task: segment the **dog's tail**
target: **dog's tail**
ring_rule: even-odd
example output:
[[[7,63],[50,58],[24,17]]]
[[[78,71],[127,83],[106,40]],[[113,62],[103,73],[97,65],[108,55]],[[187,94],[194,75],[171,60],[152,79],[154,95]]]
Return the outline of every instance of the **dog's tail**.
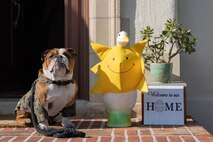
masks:
[[[75,130],[77,129],[71,128],[60,128],[62,129],[49,128],[46,130],[41,129],[39,126],[39,124],[36,116],[34,110],[34,102],[35,88],[36,80],[32,85],[31,90],[32,88],[32,95],[30,99],[30,103],[31,113],[32,122],[37,132],[38,132],[46,136],[51,136],[59,138],[63,138],[80,137],[85,137],[85,133],[80,131]]]

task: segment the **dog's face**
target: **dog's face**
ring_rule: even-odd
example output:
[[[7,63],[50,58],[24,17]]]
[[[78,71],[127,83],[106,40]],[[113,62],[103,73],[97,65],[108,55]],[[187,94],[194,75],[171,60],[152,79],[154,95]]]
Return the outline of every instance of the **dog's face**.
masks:
[[[50,49],[43,52],[41,59],[43,62],[42,66],[43,68],[43,72],[46,77],[52,80],[63,80],[72,79],[74,66],[76,53],[75,52],[72,48],[63,48],[57,49],[59,48],[53,48],[55,49]]]

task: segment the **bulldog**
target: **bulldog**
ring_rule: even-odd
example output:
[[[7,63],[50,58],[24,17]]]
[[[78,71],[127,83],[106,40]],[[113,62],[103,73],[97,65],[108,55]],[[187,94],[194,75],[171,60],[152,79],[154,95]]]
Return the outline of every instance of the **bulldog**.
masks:
[[[73,78],[73,73],[76,55],[75,51],[71,48],[55,48],[44,51],[41,57],[42,62],[42,69],[40,69],[38,74],[38,78],[35,82],[35,90],[32,94],[32,89],[19,100],[15,109],[16,115],[16,121],[19,123],[26,124],[31,122],[30,116],[31,110],[29,103],[30,96],[34,95],[34,111],[38,122],[41,129],[47,129],[49,125],[50,118],[54,118],[60,114],[61,118],[63,127],[74,127],[70,120],[73,115],[74,117],[76,113],[75,110],[75,95],[76,97],[78,87],[76,82]]]

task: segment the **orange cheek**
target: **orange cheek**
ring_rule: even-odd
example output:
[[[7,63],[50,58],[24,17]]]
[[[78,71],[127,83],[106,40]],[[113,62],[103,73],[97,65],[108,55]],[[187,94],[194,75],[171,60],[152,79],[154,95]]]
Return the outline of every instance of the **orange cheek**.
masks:
[[[70,73],[72,73],[74,68],[74,59],[70,59],[69,62]]]
[[[50,65],[51,61],[51,60],[46,58],[44,61],[42,67],[43,65],[43,68],[47,70],[49,65]]]

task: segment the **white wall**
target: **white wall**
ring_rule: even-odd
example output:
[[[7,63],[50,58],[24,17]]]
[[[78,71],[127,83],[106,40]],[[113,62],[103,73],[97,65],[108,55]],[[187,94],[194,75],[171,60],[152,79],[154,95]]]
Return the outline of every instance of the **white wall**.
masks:
[[[212,62],[213,54],[213,0],[178,0],[178,19],[181,24],[186,28],[191,29],[192,33],[196,36],[198,41],[196,46],[197,52],[191,55],[181,55],[181,77],[188,85],[187,89],[188,93],[187,98],[188,114],[190,114],[194,117],[212,133],[213,133],[213,60]]]
[[[141,40],[141,36],[140,31],[141,30],[147,26],[150,26],[155,29],[155,36],[158,36],[164,28],[164,23],[170,18],[176,18],[176,0],[136,0],[136,11],[135,26],[136,32],[135,30],[136,36],[135,35],[136,41],[140,41]]]
[[[135,20],[135,40],[136,42],[141,41],[141,35],[140,31],[147,26],[152,26],[150,27],[154,28],[154,36],[159,36],[159,35],[165,27],[165,22],[169,19],[176,19],[177,13],[177,0],[134,0],[136,1]],[[180,72],[180,64],[179,55],[172,60],[173,64],[173,73],[172,80],[179,80]],[[150,83],[152,80],[150,74],[148,70],[146,70],[146,78]],[[165,52],[168,53],[168,51]]]
[[[130,40],[130,41],[129,45],[133,45],[135,42],[135,18],[136,4],[136,0],[121,0],[121,30],[123,30],[127,32],[129,36]]]

